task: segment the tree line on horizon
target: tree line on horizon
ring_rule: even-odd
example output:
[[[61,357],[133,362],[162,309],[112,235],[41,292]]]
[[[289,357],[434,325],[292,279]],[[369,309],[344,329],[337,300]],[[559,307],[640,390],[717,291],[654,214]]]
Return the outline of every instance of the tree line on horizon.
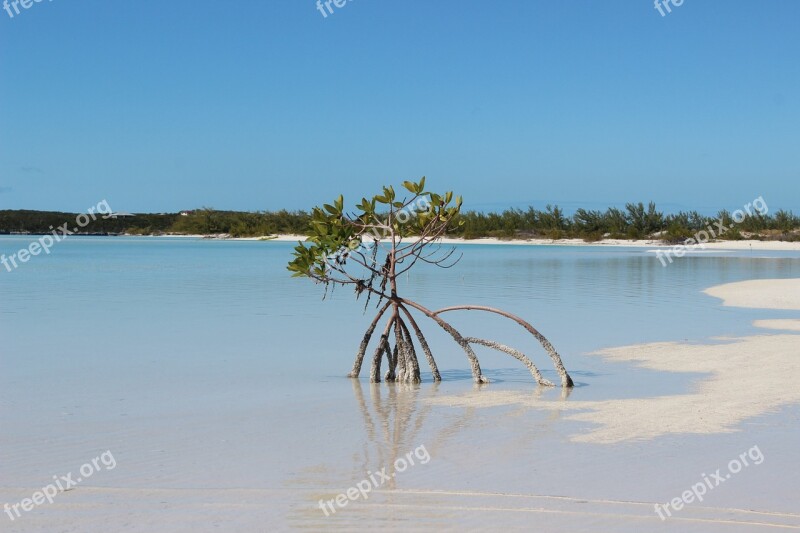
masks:
[[[693,211],[668,214],[658,211],[654,203],[627,203],[624,208],[610,207],[604,211],[579,209],[569,216],[558,206],[547,205],[543,211],[530,206],[526,210],[513,208],[498,212],[466,211],[458,215],[463,224],[456,224],[448,235],[470,239],[488,237],[507,239],[543,238],[555,239],[576,238],[594,242],[603,238],[624,239],[656,238],[673,243],[682,242],[708,227],[716,228],[718,220],[728,229],[721,238],[732,240],[746,238],[800,241],[800,218],[792,212],[783,210],[763,215],[754,213],[738,224],[734,223],[730,212],[724,210],[711,217]],[[82,233],[96,235],[162,235],[166,234],[227,235],[234,237],[256,237],[280,234],[307,235],[311,217],[309,212],[288,210],[255,212],[222,211],[209,208],[204,208],[189,212],[166,214],[135,214],[131,217],[99,218],[82,229]],[[76,214],[70,213],[23,210],[0,210],[0,233],[45,234],[75,220]]]

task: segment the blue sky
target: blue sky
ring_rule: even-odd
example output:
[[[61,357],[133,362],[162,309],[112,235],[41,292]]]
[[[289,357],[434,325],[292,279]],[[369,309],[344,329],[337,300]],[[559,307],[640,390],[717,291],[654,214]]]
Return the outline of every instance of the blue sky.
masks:
[[[351,0],[324,19],[313,0],[168,1],[44,0],[12,17],[0,12],[0,208],[83,210],[105,198],[116,211],[161,212],[202,206],[247,210],[307,208],[340,194],[359,197],[384,185],[426,175],[431,188],[462,192],[466,208],[487,209],[555,203],[568,207],[598,207],[651,199],[665,209],[733,210],[762,195],[771,207],[800,210],[800,1],[784,0],[766,2],[689,0],[663,18],[650,1],[551,1]]]

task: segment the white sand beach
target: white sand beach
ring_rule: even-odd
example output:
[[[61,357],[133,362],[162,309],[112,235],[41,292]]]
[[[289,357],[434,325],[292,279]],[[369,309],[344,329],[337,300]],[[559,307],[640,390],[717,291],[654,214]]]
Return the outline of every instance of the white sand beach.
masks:
[[[733,307],[793,310],[800,310],[800,280],[794,279],[783,279],[781,280],[752,280],[728,284],[710,288],[703,292],[709,295],[723,300],[723,305]]]
[[[768,329],[790,331],[800,331],[800,320],[796,319],[775,319],[771,320],[760,320],[754,321],[754,325],[759,328]]]
[[[598,246],[621,247],[654,248],[668,248],[673,246],[654,239],[638,240],[606,239],[592,242],[588,242],[581,239],[502,239],[490,237],[474,239],[448,238],[439,239],[442,244],[455,245],[469,245],[473,244],[492,245],[549,246]],[[701,253],[705,251],[745,250],[764,251],[800,251],[800,242],[745,240],[735,241],[718,241],[706,243],[702,246],[696,245],[686,247],[689,253]],[[282,234],[274,236],[239,238],[233,240],[257,241],[294,242],[304,242],[307,236],[301,235]]]

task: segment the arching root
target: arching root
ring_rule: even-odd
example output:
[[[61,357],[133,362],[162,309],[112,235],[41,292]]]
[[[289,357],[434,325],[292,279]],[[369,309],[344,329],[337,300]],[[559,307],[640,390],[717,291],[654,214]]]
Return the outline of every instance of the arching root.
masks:
[[[514,357],[526,365],[533,377],[539,385],[550,387],[556,386],[552,382],[544,378],[533,362],[523,353],[511,347],[489,340],[472,337],[467,337],[465,340],[471,344],[479,344],[508,354]]]

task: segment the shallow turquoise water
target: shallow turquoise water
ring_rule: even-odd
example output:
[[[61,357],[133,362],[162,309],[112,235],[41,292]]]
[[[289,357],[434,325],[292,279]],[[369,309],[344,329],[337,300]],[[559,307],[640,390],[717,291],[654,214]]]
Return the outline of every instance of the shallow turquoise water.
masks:
[[[340,289],[322,301],[323,288],[289,276],[285,268],[293,243],[218,241],[172,238],[76,238],[57,245],[51,255],[35,257],[9,274],[0,267],[0,331],[4,345],[4,380],[62,378],[88,367],[118,377],[124,385],[171,371],[202,374],[203,368],[257,379],[313,381],[346,373],[369,316],[350,291]],[[464,258],[450,271],[424,266],[402,281],[401,292],[431,308],[470,303],[500,306],[529,320],[555,344],[572,370],[581,371],[587,363],[579,354],[607,346],[658,340],[699,339],[751,331],[750,320],[760,312],[725,308],[699,291],[711,285],[746,279],[800,276],[800,254],[723,254],[684,258],[665,268],[644,250],[623,248],[472,245],[460,247]],[[500,338],[540,356],[523,332],[490,317],[466,313],[449,316],[465,333]],[[427,326],[443,369],[468,369],[464,356],[430,322]],[[30,242],[25,237],[0,237],[0,253],[10,254]],[[485,369],[516,367],[516,362],[505,356],[486,355]]]
[[[114,450],[120,467],[92,480],[92,485],[118,487],[252,487],[318,489],[349,486],[393,453],[428,443],[436,465],[410,472],[401,486],[465,488],[474,480],[484,489],[595,496],[603,492],[630,499],[633,481],[601,464],[618,464],[636,456],[642,475],[664,475],[664,467],[681,473],[653,485],[651,497],[665,498],[696,477],[701,461],[723,443],[734,450],[753,443],[747,438],[690,437],[698,456],[678,455],[673,437],[646,446],[626,445],[613,449],[565,442],[565,434],[582,428],[542,412],[515,413],[496,409],[456,412],[417,406],[416,399],[471,389],[468,363],[460,350],[431,323],[425,327],[446,382],[403,390],[388,386],[371,387],[363,381],[359,387],[345,377],[370,316],[349,290],[338,290],[323,301],[321,287],[290,277],[285,268],[293,243],[216,241],[175,238],[73,238],[11,272],[0,270],[0,487],[36,487],[107,449]],[[800,253],[721,253],[685,257],[666,268],[641,248],[464,245],[462,261],[452,269],[421,268],[402,282],[401,292],[431,308],[470,303],[500,306],[529,320],[555,344],[578,385],[569,399],[638,397],[685,392],[697,375],[648,372],[625,364],[611,364],[586,353],[605,347],[668,340],[706,341],[714,336],[751,334],[753,318],[794,316],[783,312],[726,308],[700,291],[713,285],[747,279],[800,277]],[[463,333],[497,339],[528,352],[549,379],[555,377],[546,357],[519,327],[477,314],[450,315],[450,319]],[[497,428],[526,452],[512,451],[491,471],[468,471],[448,453],[471,453],[466,441],[495,447],[484,431]],[[513,358],[479,351],[491,387],[537,391],[529,375]],[[286,493],[266,513],[267,521],[304,526],[316,500]],[[0,253],[11,254],[30,243],[31,238],[2,236]],[[786,443],[780,420],[761,432],[761,442]],[[575,460],[570,476],[585,477],[582,484],[566,483],[556,464]],[[391,443],[382,439],[379,428],[391,421],[398,434]],[[540,391],[544,398],[558,398],[559,389]],[[536,484],[516,466],[537,472]]]

